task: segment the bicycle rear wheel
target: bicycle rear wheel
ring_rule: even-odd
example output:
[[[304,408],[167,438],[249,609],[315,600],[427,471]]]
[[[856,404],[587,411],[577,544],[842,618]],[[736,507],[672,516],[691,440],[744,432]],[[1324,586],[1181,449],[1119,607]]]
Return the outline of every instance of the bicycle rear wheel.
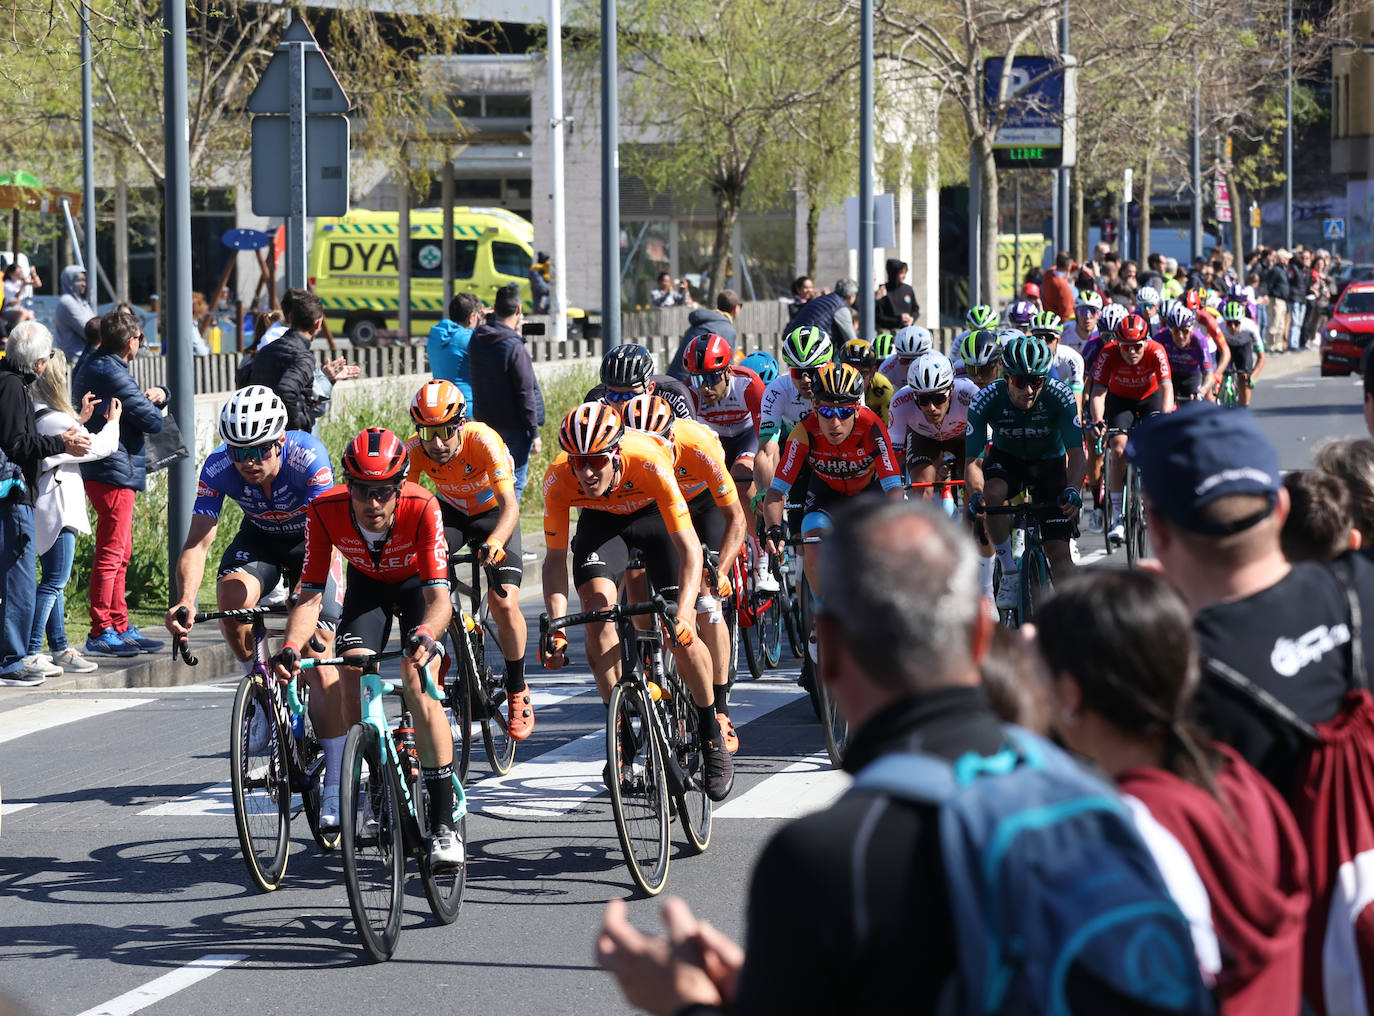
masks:
[[[1021,566],[1021,600],[1019,624],[1026,624],[1034,621],[1040,604],[1048,597],[1051,587],[1051,579],[1047,560],[1042,550],[1038,547],[1029,548],[1023,556]]]
[[[420,870],[424,892],[432,913],[441,925],[451,925],[459,916],[466,880],[466,860],[457,869],[436,873],[429,866],[428,852],[421,850]],[[429,805],[428,793],[424,781],[420,779],[417,799],[422,813],[426,813]],[[452,823],[466,850],[467,841],[466,828],[466,816]],[[455,803],[459,790],[455,774],[454,780]]]
[[[665,885],[669,862],[669,828],[668,791],[660,750],[647,709],[654,705],[646,703],[638,688],[628,683],[633,677],[627,673],[612,690],[608,710],[607,735],[608,781],[614,818],[627,866],[636,885],[648,895],[657,895]]]
[[[367,953],[376,961],[387,961],[395,951],[402,925],[405,863],[400,789],[394,768],[384,756],[383,742],[372,727],[361,723],[353,725],[345,742],[341,778],[341,843],[345,881],[354,922]]]
[[[491,768],[496,775],[507,775],[513,764],[517,741],[509,736],[507,715],[503,715],[501,710],[508,698],[503,685],[503,678],[498,679],[487,662],[486,647],[492,643],[500,645],[484,605],[481,620],[470,636],[476,671],[482,677],[481,692],[487,707],[482,716],[481,723],[484,746]]]
[[[1139,472],[1132,466],[1131,474],[1130,495],[1135,505],[1136,522],[1135,526],[1136,556],[1137,560],[1147,557],[1147,524],[1144,509],[1143,494]]]
[[[236,693],[231,714],[231,786],[236,828],[244,859],[254,883],[263,891],[272,891],[280,885],[288,863],[291,798],[292,794],[287,776],[286,747],[282,739],[282,731],[273,713],[269,692],[250,674],[242,679]]]
[[[780,661],[783,623],[781,601],[781,591],[764,594],[759,594],[751,572],[748,590],[754,613],[754,634],[761,664],[768,669],[776,668]]]
[[[790,569],[784,569],[779,563],[778,571],[779,583],[780,610],[782,614],[788,642],[792,656],[799,659],[805,657],[805,646],[801,618],[801,604],[791,577]]]
[[[302,795],[303,807],[312,836],[323,852],[331,852],[338,847],[339,836],[338,829],[327,832],[321,829],[319,822],[320,807],[323,791],[324,768],[322,762],[312,763],[307,789]],[[316,744],[313,750],[318,752],[320,748]]]
[[[454,718],[454,766],[461,782],[466,783],[470,767],[472,748],[472,687],[470,674],[472,670],[465,631],[460,614],[456,612],[448,627],[448,636],[453,648],[449,658],[453,661],[447,679],[445,691],[448,705]]]
[[[1125,534],[1125,545],[1127,557],[1127,566],[1131,568],[1135,567],[1144,543],[1142,511],[1138,478],[1134,467],[1128,467],[1125,487],[1123,507],[1123,519]]]

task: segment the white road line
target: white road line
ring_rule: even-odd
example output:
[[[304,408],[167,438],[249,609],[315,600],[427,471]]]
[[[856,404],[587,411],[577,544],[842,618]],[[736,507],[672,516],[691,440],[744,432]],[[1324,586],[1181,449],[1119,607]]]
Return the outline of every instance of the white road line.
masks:
[[[848,774],[832,768],[828,755],[822,751],[792,764],[762,781],[746,792],[713,807],[713,817],[725,819],[794,819],[826,808],[848,788],[852,780]]]
[[[153,980],[105,1003],[86,1010],[79,1016],[129,1016],[205,979],[222,970],[247,958],[247,954],[207,954],[187,965]]]
[[[32,802],[24,803],[16,803],[6,802],[0,804],[0,816],[8,815],[34,807],[36,805]]]
[[[165,697],[182,694],[230,694],[237,690],[238,678],[232,680],[215,684],[194,684],[171,686],[116,688],[101,688],[100,695],[156,696]],[[65,701],[67,696],[89,694],[89,690],[84,692],[56,692]]]
[[[110,699],[96,698],[38,702],[0,713],[0,744],[66,724],[80,721],[155,701],[151,698],[141,699]]]
[[[606,790],[601,776],[606,762],[605,732],[597,730],[532,759],[519,763],[504,777],[490,777],[468,789],[469,809],[483,814],[515,818],[556,817],[567,813]],[[793,701],[806,693],[794,684],[771,682],[737,683],[732,693],[731,718],[742,736],[748,723]]]

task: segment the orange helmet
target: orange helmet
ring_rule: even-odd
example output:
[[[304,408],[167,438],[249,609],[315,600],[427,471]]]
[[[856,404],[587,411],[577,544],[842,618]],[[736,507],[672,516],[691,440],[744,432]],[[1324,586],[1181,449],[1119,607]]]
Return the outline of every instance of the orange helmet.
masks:
[[[624,415],[625,425],[629,428],[653,433],[666,438],[671,437],[675,415],[669,403],[659,395],[643,394],[630,399],[625,408]]]
[[[405,476],[408,470],[408,454],[403,443],[392,431],[381,428],[369,428],[356,436],[342,454],[342,466],[347,476],[360,482],[377,483],[389,481],[399,483]]]
[[[466,402],[461,390],[449,380],[434,379],[427,382],[416,392],[410,407],[411,418],[418,426],[442,426],[466,416]]]
[[[613,452],[618,446],[625,432],[625,424],[619,413],[612,407],[600,402],[590,402],[577,405],[565,417],[559,429],[559,443],[561,448],[570,455],[594,455]]]

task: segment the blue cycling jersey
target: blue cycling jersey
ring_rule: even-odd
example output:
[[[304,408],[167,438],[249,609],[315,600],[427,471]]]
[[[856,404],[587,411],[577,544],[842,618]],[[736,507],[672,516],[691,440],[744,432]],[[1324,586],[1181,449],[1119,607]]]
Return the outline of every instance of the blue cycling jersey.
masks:
[[[226,446],[222,444],[209,454],[202,466],[193,514],[219,519],[225,495],[229,497],[242,508],[248,521],[267,534],[304,538],[306,523],[306,505],[315,497],[334,486],[334,474],[327,450],[319,439],[304,431],[287,431],[281,453],[281,467],[272,481],[270,499],[259,485],[246,482],[236,468]]]

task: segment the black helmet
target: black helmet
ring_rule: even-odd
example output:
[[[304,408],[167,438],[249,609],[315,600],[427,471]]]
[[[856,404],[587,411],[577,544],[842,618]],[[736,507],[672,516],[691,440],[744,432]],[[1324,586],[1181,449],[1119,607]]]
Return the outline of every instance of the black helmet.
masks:
[[[603,384],[616,387],[635,387],[646,383],[653,373],[653,358],[649,350],[640,344],[626,343],[615,347],[603,357],[599,375]]]

